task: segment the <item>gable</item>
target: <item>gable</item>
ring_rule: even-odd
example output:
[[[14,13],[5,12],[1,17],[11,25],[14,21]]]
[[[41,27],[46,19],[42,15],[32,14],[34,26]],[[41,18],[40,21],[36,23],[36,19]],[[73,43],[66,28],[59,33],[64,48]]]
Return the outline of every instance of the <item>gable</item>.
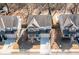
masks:
[[[49,15],[29,15],[28,20],[28,24],[33,20],[31,19],[35,18],[40,27],[44,27],[51,26],[51,21],[52,17]]]
[[[40,27],[38,23],[34,17],[28,25],[27,28],[39,28]]]

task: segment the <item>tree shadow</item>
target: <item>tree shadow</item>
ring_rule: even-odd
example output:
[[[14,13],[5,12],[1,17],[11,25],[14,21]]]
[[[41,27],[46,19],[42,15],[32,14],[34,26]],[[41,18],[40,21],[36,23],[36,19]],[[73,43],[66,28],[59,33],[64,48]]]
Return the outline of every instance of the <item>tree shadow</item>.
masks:
[[[0,42],[0,45],[4,45],[4,42]]]
[[[17,42],[19,46],[19,50],[22,52],[26,52],[28,50],[33,48],[33,45],[39,45],[40,43],[39,42],[35,40],[35,42],[33,44],[30,40],[30,38],[29,40],[27,34],[26,36],[25,34],[26,38],[23,36],[20,38],[18,42]],[[26,31],[26,33],[27,33],[27,32]]]
[[[55,42],[56,42],[60,50],[61,49],[63,51],[67,49],[68,51],[72,46],[71,39],[66,38],[68,39],[65,38],[65,39],[60,38],[62,37],[61,34],[62,36],[60,29],[56,30],[57,33]]]
[[[67,50],[65,49],[69,50],[72,46],[71,39],[59,39],[57,42],[57,43],[59,47],[59,49],[62,49],[62,51]]]
[[[2,49],[4,45],[4,42],[0,42],[0,49]]]
[[[20,39],[19,39],[18,43],[20,51],[25,50],[31,49],[33,45],[32,44],[31,42]]]

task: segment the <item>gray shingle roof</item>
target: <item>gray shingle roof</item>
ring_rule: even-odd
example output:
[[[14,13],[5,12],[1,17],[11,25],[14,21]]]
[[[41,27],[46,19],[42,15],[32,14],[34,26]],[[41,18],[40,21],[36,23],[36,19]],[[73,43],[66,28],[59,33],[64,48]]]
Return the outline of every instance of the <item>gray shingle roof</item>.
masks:
[[[64,14],[60,16],[59,19],[60,26],[63,30],[64,28],[64,26],[69,26],[67,25],[72,24],[71,22],[72,20],[73,24],[75,24],[78,28],[79,26],[79,14]]]
[[[34,18],[35,18],[40,27],[44,27],[51,26],[51,16],[50,15],[46,16],[48,15],[30,15],[28,18],[28,26],[29,24],[32,20]]]
[[[5,27],[11,27],[9,28],[13,27],[17,27],[18,25],[18,20],[16,16],[0,16],[0,28],[3,28],[3,25],[1,19],[3,20]]]

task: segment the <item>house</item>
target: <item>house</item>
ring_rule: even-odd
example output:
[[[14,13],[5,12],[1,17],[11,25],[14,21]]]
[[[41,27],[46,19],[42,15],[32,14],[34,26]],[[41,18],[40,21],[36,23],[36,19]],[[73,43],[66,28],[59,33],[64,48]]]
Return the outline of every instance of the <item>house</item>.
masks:
[[[49,37],[49,31],[50,33],[51,27],[51,16],[50,15],[46,16],[48,15],[30,15],[28,18],[28,27],[27,25],[28,33],[28,38],[31,39],[31,40],[33,44],[34,40],[35,38],[37,41],[41,41],[39,40],[43,37]],[[48,34],[48,35],[44,35],[47,34]]]
[[[21,20],[19,16],[0,16],[0,37],[2,37],[2,39],[0,39],[1,43],[4,39],[5,41],[4,36],[6,39],[11,38],[16,38],[16,35],[19,37],[18,34],[19,36],[18,32],[19,34],[21,27],[21,21],[19,20]],[[18,33],[16,33],[16,32],[17,32]]]
[[[66,14],[64,14],[59,17],[60,28],[62,33],[62,37],[67,39],[67,38],[71,39],[71,42],[75,40],[77,40],[78,44],[79,42],[79,15],[77,14],[68,14],[70,15]]]

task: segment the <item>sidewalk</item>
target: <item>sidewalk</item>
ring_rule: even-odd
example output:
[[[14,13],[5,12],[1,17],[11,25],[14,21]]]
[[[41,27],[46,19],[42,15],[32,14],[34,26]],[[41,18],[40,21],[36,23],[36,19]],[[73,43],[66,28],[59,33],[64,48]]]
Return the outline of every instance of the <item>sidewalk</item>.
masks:
[[[42,38],[41,37],[40,46],[40,54],[49,54],[50,52],[50,45],[49,38],[48,37],[44,37],[44,34]],[[49,34],[45,35],[48,36],[48,35]]]

